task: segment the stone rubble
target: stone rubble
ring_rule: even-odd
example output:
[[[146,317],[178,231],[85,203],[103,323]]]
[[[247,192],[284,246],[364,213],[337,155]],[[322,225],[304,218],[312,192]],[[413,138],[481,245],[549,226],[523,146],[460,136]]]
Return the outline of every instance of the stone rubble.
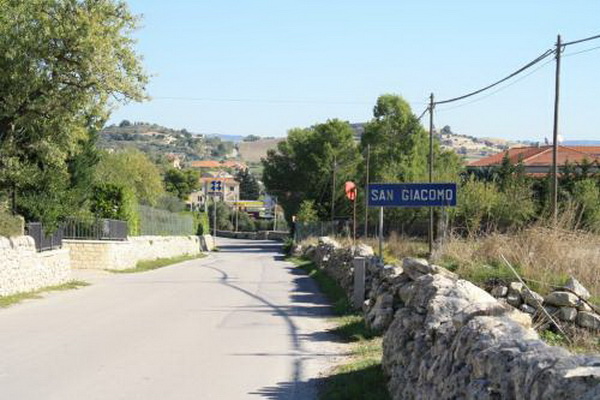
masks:
[[[450,271],[421,259],[408,258],[403,260],[402,267],[384,264],[363,244],[358,252],[366,261],[366,298],[363,305],[366,323],[373,329],[384,332],[383,368],[389,379],[388,386],[393,399],[600,399],[600,357],[571,354],[563,348],[550,346],[541,340],[533,329],[530,314],[539,314],[540,304],[561,320],[576,322],[579,326],[600,330],[600,316],[584,305],[587,290],[573,279],[564,288],[545,297],[527,290],[522,283],[514,282],[500,288],[491,288],[491,294],[469,282],[460,279]],[[351,298],[353,284],[352,249],[346,249],[330,238],[319,238],[319,244],[296,248],[296,254],[308,257],[337,281]]]

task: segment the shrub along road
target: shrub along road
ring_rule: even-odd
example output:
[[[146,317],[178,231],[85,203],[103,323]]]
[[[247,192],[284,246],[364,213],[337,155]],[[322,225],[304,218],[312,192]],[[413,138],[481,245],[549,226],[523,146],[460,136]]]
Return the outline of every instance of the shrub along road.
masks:
[[[122,399],[132,400],[173,399],[232,399],[255,398],[284,399],[310,399],[315,397],[317,376],[335,364],[342,348],[327,331],[331,326],[327,320],[330,310],[323,296],[319,294],[313,281],[290,263],[281,261],[280,245],[270,242],[219,239],[220,252],[203,259],[193,260],[140,274],[124,274],[106,275],[91,286],[34,300],[0,311],[0,397],[19,400]]]

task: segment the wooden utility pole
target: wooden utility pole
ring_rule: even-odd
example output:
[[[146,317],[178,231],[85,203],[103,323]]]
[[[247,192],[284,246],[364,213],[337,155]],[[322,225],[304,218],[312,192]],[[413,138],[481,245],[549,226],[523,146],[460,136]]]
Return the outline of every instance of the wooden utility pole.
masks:
[[[331,214],[332,230],[334,229],[335,213],[335,199],[336,177],[336,155],[334,155],[333,162],[332,191],[331,210]],[[332,234],[334,233],[333,231]]]
[[[433,121],[434,99],[434,95],[435,94],[431,93],[430,98],[429,113],[430,117],[429,130],[429,161],[428,165],[429,169],[429,182],[432,184],[433,180],[433,126],[434,128]],[[429,246],[429,253],[430,257],[433,253],[434,229],[434,212],[433,207],[430,207],[428,238]]]
[[[556,45],[556,59],[555,82],[554,116],[553,127],[553,148],[552,155],[553,159],[552,170],[552,196],[551,203],[552,205],[553,221],[556,226],[558,216],[558,159],[558,132],[559,110],[560,79],[560,66],[562,47],[560,35],[558,35]]]
[[[370,144],[367,145],[366,169],[365,195],[365,223],[364,234],[366,239],[368,236],[368,213],[369,209],[368,204],[368,188],[369,182],[370,154]]]
[[[380,207],[379,218],[379,255],[381,259],[382,261],[383,259],[383,231],[384,215],[384,211],[383,207]]]

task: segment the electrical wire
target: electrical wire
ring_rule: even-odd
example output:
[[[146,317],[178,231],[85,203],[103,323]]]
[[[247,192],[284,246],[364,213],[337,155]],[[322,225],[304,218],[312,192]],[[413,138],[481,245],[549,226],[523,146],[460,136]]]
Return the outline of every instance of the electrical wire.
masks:
[[[550,59],[538,67],[526,74],[522,76],[510,83],[486,95],[470,101],[462,104],[447,108],[442,108],[436,112],[444,112],[452,110],[466,106],[481,101],[498,93],[508,88],[525,79],[538,71],[554,61],[554,59]]]
[[[434,102],[435,105],[444,104],[454,102],[465,99],[471,97],[488,90],[510,79],[519,74],[532,67],[546,58],[555,53],[555,49],[549,49],[543,53],[535,59],[525,65],[507,76],[485,87],[466,94],[461,96],[445,100],[439,101]]]
[[[600,35],[596,35],[594,36],[588,37],[586,38],[573,41],[564,43],[561,45],[564,47],[580,43],[597,39],[600,39]]]
[[[594,47],[571,53],[564,54],[562,57],[568,57],[577,55],[589,52],[600,49],[600,46],[595,46],[597,47]]]

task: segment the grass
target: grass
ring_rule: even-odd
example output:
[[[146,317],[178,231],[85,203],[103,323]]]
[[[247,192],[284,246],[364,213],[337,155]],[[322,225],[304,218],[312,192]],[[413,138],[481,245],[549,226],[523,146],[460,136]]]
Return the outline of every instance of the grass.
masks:
[[[139,261],[134,268],[123,269],[121,270],[109,269],[108,271],[115,273],[136,273],[143,272],[156,269],[175,264],[182,262],[202,258],[206,256],[203,253],[198,255],[186,255],[169,258],[161,258],[153,260]]]
[[[437,262],[460,276],[486,289],[498,283],[508,283],[517,280],[514,274],[501,259],[502,254],[526,281],[531,289],[543,295],[564,284],[571,275],[581,282],[592,294],[590,302],[600,306],[600,251],[598,247],[600,236],[593,233],[564,229],[553,229],[542,226],[533,226],[511,234],[493,233],[478,237],[451,237],[436,255]],[[565,323],[561,325],[568,335],[570,342],[560,334],[546,330],[540,330],[540,335],[547,343],[564,347],[576,353],[600,352],[600,342],[598,334],[571,324]],[[385,245],[393,258],[412,256],[422,257],[423,241],[408,237],[392,236]]]
[[[336,316],[334,320],[336,327],[332,330],[343,342],[351,343],[351,356],[348,362],[335,368],[333,372],[324,379],[324,384],[319,396],[321,400],[343,400],[347,399],[384,400],[390,398],[381,366],[382,350],[382,338],[366,327],[363,317],[352,309],[351,305],[343,289],[330,277],[316,267],[311,261],[295,258],[289,258],[296,266],[303,269],[316,281],[320,289],[332,303]]]
[[[13,295],[4,296],[0,296],[0,308],[5,308],[21,302],[25,300],[41,298],[43,293],[55,291],[62,291],[76,289],[90,285],[89,283],[82,281],[73,280],[63,284],[59,285],[45,287],[34,291],[13,294]]]

